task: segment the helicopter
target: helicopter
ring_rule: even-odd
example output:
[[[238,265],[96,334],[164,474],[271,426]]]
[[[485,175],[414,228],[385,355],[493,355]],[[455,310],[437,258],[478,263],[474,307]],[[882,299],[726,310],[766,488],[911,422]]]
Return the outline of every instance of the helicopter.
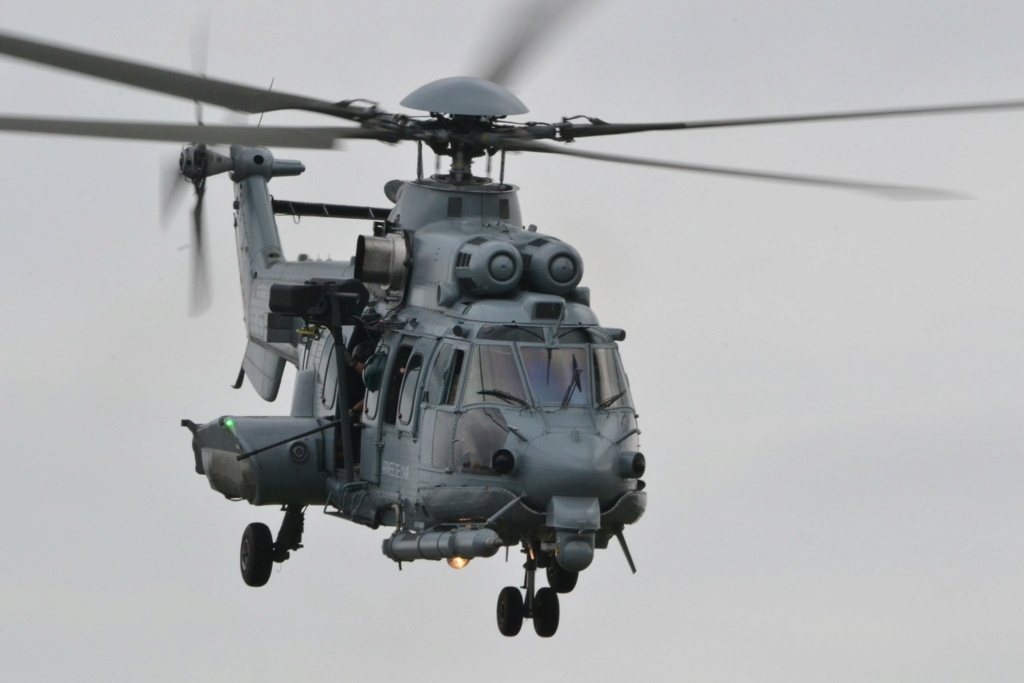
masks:
[[[558,626],[558,594],[567,593],[598,550],[616,538],[631,563],[623,528],[639,520],[646,505],[643,458],[632,397],[616,348],[626,333],[599,325],[582,282],[583,263],[575,248],[524,226],[515,188],[503,179],[475,176],[472,161],[513,151],[560,154],[739,175],[756,173],[586,153],[546,145],[591,136],[700,127],[783,122],[779,119],[653,124],[610,124],[597,119],[546,124],[506,124],[505,117],[527,113],[521,102],[485,78],[431,82],[402,101],[405,106],[428,113],[423,119],[394,115],[354,101],[330,103],[196,79],[9,37],[2,42],[6,53],[106,77],[252,112],[292,107],[333,115],[358,124],[352,128],[287,130],[216,127],[110,126],[6,119],[5,129],[193,141],[183,150],[179,170],[197,189],[197,210],[209,177],[229,172],[236,187],[236,227],[248,341],[242,372],[262,398],[274,400],[287,363],[298,368],[290,417],[223,417],[201,424],[185,422],[192,432],[196,470],[220,493],[258,505],[283,505],[285,513],[276,541],[264,525],[250,525],[243,536],[239,558],[244,580],[251,585],[265,584],[271,567],[301,547],[303,512],[308,505],[323,505],[327,513],[370,527],[394,526],[382,552],[395,562],[447,559],[452,566],[520,545],[526,554],[524,588],[504,588],[497,603],[500,632],[513,636],[529,617],[541,636],[553,635]],[[419,161],[415,180],[388,184],[387,193],[395,205],[386,209],[291,202],[271,198],[266,185],[274,178],[302,173],[301,162],[278,159],[263,146],[327,146],[340,138],[414,143],[453,160],[447,173],[426,177]],[[368,219],[374,233],[360,237],[355,258],[347,264],[286,260],[277,235],[274,215],[322,215]],[[885,193],[925,193],[920,189],[775,174],[777,179]],[[832,118],[964,110],[949,107],[817,116]],[[535,589],[537,568],[545,569],[550,587]],[[235,144],[227,156],[206,147],[215,143]],[[1020,103],[994,103],[970,108],[1015,107]]]

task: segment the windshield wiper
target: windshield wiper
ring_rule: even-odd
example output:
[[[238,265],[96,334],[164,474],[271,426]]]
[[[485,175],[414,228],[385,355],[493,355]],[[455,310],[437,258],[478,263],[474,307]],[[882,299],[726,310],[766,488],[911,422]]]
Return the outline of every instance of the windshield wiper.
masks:
[[[579,389],[582,393],[582,387],[580,379],[583,370],[580,368],[575,354],[572,355],[572,376],[569,384],[563,397],[561,407],[565,408],[569,403],[575,390]]]
[[[623,390],[606,400],[597,405],[599,409],[605,409],[609,407],[626,394],[626,390]]]
[[[507,392],[496,389],[486,389],[475,392],[480,395],[491,395],[511,403],[512,402],[517,403],[528,409],[531,407],[529,403],[522,399]]]

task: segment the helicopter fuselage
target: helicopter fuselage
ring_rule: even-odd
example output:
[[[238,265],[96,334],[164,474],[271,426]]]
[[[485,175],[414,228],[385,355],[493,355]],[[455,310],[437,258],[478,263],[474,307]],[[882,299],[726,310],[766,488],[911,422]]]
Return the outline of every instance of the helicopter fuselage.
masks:
[[[374,235],[360,236],[356,256],[348,262],[285,260],[267,187],[275,166],[294,172],[296,162],[276,162],[267,149],[234,148],[235,222],[248,343],[242,370],[263,399],[275,400],[286,363],[297,368],[291,412],[288,417],[224,417],[193,428],[196,468],[224,496],[293,509],[322,504],[327,512],[374,528],[382,524],[398,528],[382,549],[394,561],[491,556],[503,545],[519,545],[573,573],[588,567],[595,550],[642,516],[646,505],[637,419],[616,345],[625,332],[602,327],[589,305],[589,291],[579,286],[584,268],[575,248],[523,226],[515,186],[476,179],[454,184],[442,176],[403,183],[391,190],[396,202],[387,220],[374,224]],[[275,287],[325,283],[365,290],[365,306],[334,327],[274,309]],[[350,429],[351,453],[343,447],[345,429]]]

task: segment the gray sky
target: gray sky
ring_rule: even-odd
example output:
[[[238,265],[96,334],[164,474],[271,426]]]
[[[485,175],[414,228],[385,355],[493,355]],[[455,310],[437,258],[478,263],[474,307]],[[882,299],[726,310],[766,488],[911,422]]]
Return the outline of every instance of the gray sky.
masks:
[[[462,572],[422,561],[399,570],[379,552],[384,535],[310,511],[304,548],[260,591],[243,586],[236,566],[238,538],[248,521],[278,522],[278,511],[227,503],[193,472],[189,438],[179,419],[288,412],[288,386],[276,405],[231,388],[244,349],[227,180],[215,178],[206,202],[216,302],[203,318],[187,318],[188,215],[162,232],[158,218],[158,169],[176,156],[177,146],[5,135],[2,359],[4,468],[0,489],[6,556],[0,567],[0,662],[20,680],[312,679],[328,676],[512,681],[540,675],[592,680],[923,681],[1018,680],[1024,670],[1022,507],[1024,264],[1024,112],[640,135],[576,143],[581,148],[696,162],[937,186],[970,193],[974,202],[892,203],[852,194],[543,157],[510,156],[506,178],[520,185],[524,219],[578,247],[601,322],[628,330],[622,351],[641,416],[650,498],[648,515],[627,534],[640,573],[632,577],[617,547],[601,553],[563,605],[557,637],[500,637],[492,614],[499,589],[522,581],[519,557],[475,562]],[[515,88],[537,121],[587,113],[611,121],[686,120],[1022,97],[1024,7],[1018,2],[719,2],[602,2],[582,15],[529,65]],[[186,70],[195,18],[211,10],[210,75],[328,99],[367,97],[394,111],[407,92],[435,78],[466,73],[498,37],[511,2],[100,2],[81,4],[42,0],[3,8],[0,27]],[[1,60],[0,113],[190,122],[193,104]],[[368,142],[331,153],[276,151],[306,162],[307,174],[271,184],[278,198],[384,205],[383,183],[415,175],[415,149]],[[361,224],[280,223],[287,252],[348,258]],[[281,112],[264,123],[327,123],[316,116]]]

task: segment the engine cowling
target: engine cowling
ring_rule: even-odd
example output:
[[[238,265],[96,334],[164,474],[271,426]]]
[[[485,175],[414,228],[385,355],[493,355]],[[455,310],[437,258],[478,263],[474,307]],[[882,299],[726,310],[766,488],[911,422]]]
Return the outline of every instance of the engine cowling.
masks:
[[[524,281],[528,289],[540,293],[562,295],[568,294],[578,286],[583,277],[583,264],[579,253],[571,246],[561,241],[545,237],[539,237],[522,246],[522,253],[524,264]]]
[[[476,297],[498,296],[510,292],[518,286],[523,275],[523,257],[515,247],[504,241],[482,236],[477,236],[462,243],[456,252],[454,274],[460,288],[467,293]]]

